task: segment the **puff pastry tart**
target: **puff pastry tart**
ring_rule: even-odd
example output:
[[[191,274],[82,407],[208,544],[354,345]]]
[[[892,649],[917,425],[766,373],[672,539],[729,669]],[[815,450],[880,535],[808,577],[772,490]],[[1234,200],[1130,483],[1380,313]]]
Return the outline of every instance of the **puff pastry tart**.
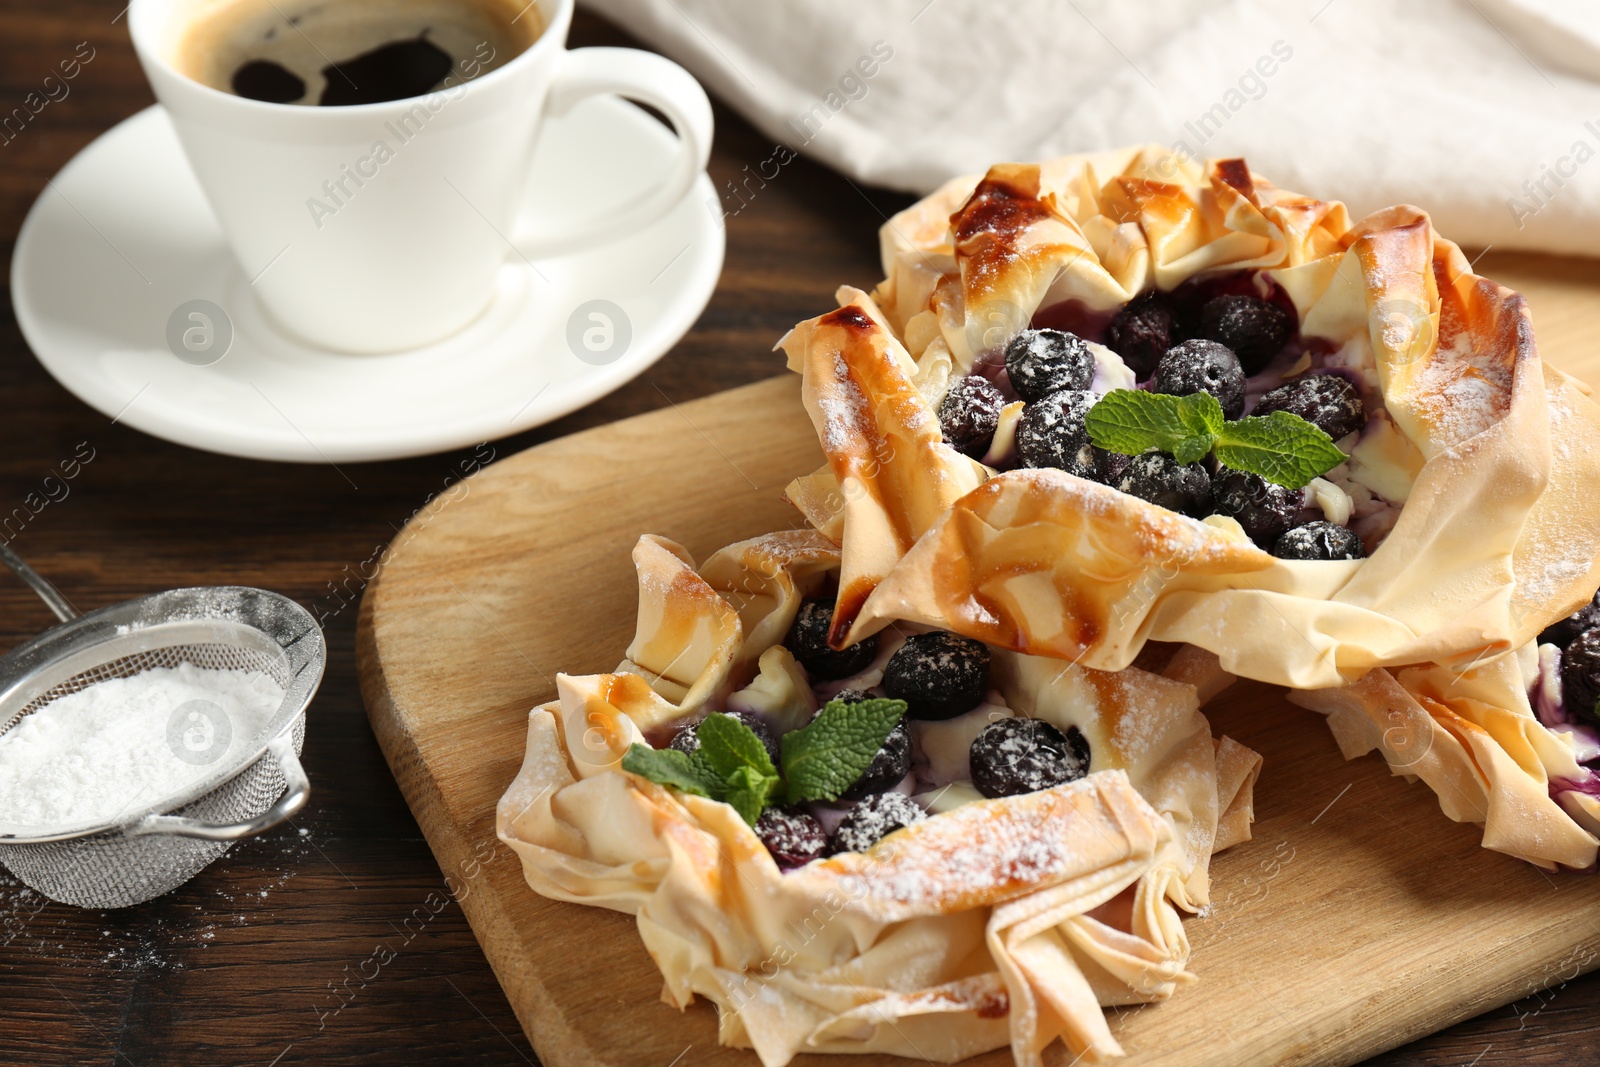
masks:
[[[784,1064],[800,1052],[884,1052],[949,1061],[1009,1045],[1019,1064],[1034,1065],[1057,1038],[1087,1063],[1120,1054],[1101,1007],[1161,1000],[1190,979],[1181,914],[1206,904],[1210,854],[1248,837],[1257,754],[1210,732],[1191,685],[1135,669],[1109,674],[998,648],[925,627],[892,627],[841,651],[825,644],[839,559],[836,546],[812,531],[791,531],[724,548],[697,570],[680,546],[646,536],[633,553],[639,578],[639,626],[626,658],[612,674],[558,678],[558,700],[531,712],[525,763],[498,806],[498,835],[520,855],[528,883],[544,896],[635,914],[641,939],[665,978],[664,1000],[681,1008],[702,996],[718,1005],[722,1043],[753,1048],[767,1067]]]
[[[1540,362],[1524,298],[1474,273],[1458,248],[1435,233],[1423,211],[1399,206],[1353,222],[1342,205],[1279,190],[1234,159],[1194,165],[1150,148],[994,167],[984,177],[959,179],[893,218],[880,234],[886,278],[873,293],[841,288],[838,309],[799,325],[781,341],[818,431],[828,466],[790,486],[790,499],[844,551],[833,640],[855,643],[899,619],[939,627],[1001,647],[1116,672],[1130,664],[1148,640],[1188,643],[1216,654],[1226,672],[1305,690],[1341,686],[1377,669],[1429,662],[1456,670],[1520,648],[1600,586],[1600,411],[1580,384]]]

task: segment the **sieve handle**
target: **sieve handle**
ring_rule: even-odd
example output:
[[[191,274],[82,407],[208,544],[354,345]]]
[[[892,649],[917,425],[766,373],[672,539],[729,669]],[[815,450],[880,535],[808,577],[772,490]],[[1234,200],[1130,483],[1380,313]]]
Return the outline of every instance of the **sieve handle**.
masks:
[[[5,542],[0,542],[0,560],[23,580],[53,612],[61,622],[68,622],[78,617],[77,613],[62,595],[50,582],[40,575]]]
[[[302,766],[293,749],[292,737],[286,733],[271,741],[267,752],[276,758],[286,782],[285,792],[274,805],[260,816],[250,821],[232,824],[218,824],[181,816],[154,815],[148,816],[125,831],[130,836],[154,835],[158,834],[217,841],[234,841],[259,834],[278,825],[297,813],[304,807],[310,792],[310,784]]]

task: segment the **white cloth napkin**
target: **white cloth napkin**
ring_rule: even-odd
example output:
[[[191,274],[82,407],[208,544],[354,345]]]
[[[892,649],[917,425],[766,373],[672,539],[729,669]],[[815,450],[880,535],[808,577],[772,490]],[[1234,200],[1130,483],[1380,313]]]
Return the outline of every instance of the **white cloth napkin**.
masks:
[[[1283,187],[1347,203],[1356,215],[1405,201],[1430,211],[1439,230],[1464,245],[1600,254],[1600,4],[1589,0],[1167,0],[586,0],[588,5],[676,59],[780,144],[822,160],[860,181],[923,194],[947,178],[1005,160],[1030,160],[1145,141],[1165,142],[1202,157],[1243,155],[1254,170]],[[785,152],[752,162],[744,196],[758,195],[761,181],[780,181]]]

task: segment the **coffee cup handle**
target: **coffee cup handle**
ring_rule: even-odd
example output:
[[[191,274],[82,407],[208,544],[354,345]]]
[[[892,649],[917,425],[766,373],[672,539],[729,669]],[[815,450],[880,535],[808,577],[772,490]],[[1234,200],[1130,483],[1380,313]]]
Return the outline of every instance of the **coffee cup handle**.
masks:
[[[645,102],[664,114],[675,129],[679,143],[678,154],[662,180],[640,197],[554,232],[542,227],[535,232],[526,221],[518,223],[511,242],[520,250],[531,255],[553,255],[577,246],[601,242],[652,223],[681,201],[708,163],[713,133],[713,120],[710,102],[701,85],[682,67],[654,53],[625,48],[591,47],[565,52],[547,95],[546,114],[560,116],[584,98],[611,93]]]

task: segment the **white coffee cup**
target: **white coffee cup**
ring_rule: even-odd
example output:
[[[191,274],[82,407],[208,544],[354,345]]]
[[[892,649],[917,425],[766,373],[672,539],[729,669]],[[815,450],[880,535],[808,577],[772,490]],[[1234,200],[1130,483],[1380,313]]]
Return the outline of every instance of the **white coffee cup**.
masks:
[[[419,347],[453,334],[484,311],[495,293],[495,277],[509,256],[532,256],[603,241],[650,224],[681,200],[708,161],[713,125],[709,101],[698,83],[681,67],[653,53],[617,48],[565,49],[574,0],[536,0],[544,31],[521,55],[478,77],[418,98],[359,106],[319,107],[263,103],[210,88],[181,74],[172,59],[184,31],[197,17],[229,0],[133,0],[128,17],[134,47],[254,293],[277,327],[314,346],[350,352],[383,352]],[[539,205],[547,218],[517,218],[541,121],[595,94],[619,94],[646,102],[669,118],[680,139],[678,158],[646,195],[592,218],[561,220],[561,204]]]

